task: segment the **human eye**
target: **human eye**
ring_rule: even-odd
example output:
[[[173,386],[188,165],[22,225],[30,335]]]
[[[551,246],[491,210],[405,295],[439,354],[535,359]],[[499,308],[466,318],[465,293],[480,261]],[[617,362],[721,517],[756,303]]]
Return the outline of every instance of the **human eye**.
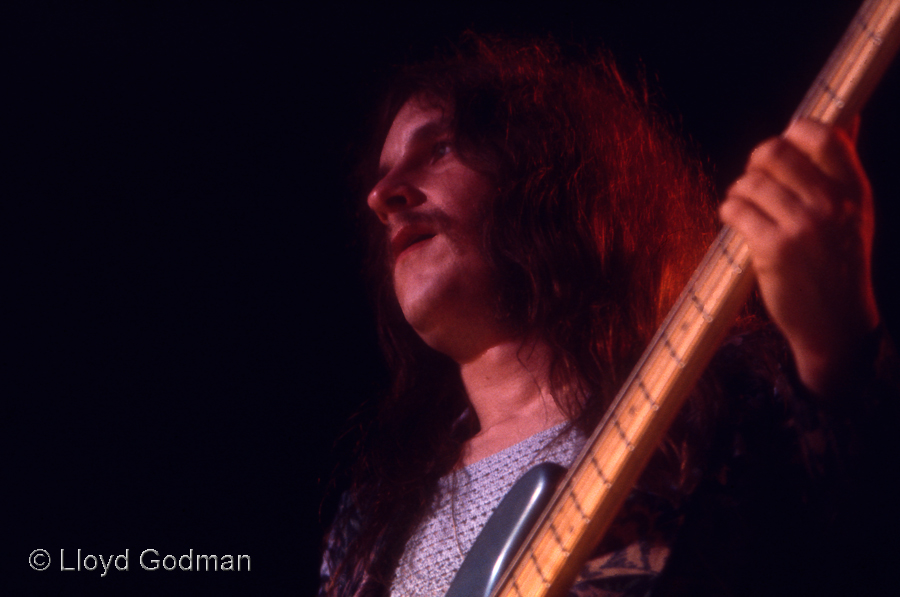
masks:
[[[445,140],[440,140],[435,143],[432,149],[432,161],[437,161],[446,156],[450,154],[452,150],[452,145],[450,140],[444,139]]]

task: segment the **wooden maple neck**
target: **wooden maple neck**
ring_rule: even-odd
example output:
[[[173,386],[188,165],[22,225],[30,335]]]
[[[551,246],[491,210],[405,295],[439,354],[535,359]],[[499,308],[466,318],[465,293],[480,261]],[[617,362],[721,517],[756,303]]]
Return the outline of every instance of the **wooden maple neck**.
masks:
[[[723,228],[598,427],[562,482],[535,528],[494,593],[494,597],[537,597],[562,595],[611,522],[696,381],[712,357],[752,287],[748,246],[734,230]],[[793,118],[806,117],[830,124],[847,123],[861,108],[890,62],[900,42],[900,0],[866,0],[795,113]]]

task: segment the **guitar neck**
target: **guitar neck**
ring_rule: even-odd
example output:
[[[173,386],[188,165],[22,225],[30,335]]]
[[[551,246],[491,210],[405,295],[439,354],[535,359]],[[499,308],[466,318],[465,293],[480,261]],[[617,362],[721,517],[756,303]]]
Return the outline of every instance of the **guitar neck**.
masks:
[[[611,522],[694,385],[709,362],[753,286],[749,251],[745,241],[732,228],[723,228],[601,422],[559,486],[550,503],[494,593],[494,597],[541,597],[562,595]],[[793,118],[811,118],[827,124],[847,124],[864,104],[896,52],[900,39],[900,0],[866,0],[796,111]]]

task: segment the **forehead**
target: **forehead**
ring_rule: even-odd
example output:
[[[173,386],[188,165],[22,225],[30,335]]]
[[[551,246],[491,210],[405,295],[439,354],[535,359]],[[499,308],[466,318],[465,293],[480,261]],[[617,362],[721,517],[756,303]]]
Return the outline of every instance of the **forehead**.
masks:
[[[449,112],[445,106],[435,102],[429,102],[419,98],[412,98],[403,105],[395,117],[385,139],[380,156],[379,165],[381,170],[397,162],[417,145],[432,139],[447,132],[449,125]]]

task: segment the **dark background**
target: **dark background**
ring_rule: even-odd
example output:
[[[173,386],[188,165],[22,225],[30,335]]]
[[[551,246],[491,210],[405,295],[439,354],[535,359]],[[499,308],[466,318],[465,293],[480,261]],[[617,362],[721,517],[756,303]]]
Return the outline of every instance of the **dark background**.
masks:
[[[324,8],[301,7],[299,3],[14,3],[4,48],[8,161],[3,219],[7,229],[6,348],[2,405],[4,524],[3,584],[27,594],[310,594],[315,590],[321,532],[334,508],[327,484],[342,448],[334,446],[350,417],[385,384],[360,275],[362,250],[355,238],[348,177],[377,83],[396,64],[427,56],[468,27],[482,32],[551,33],[560,39],[607,45],[631,74],[639,63],[723,189],[740,172],[746,154],[760,139],[779,133],[856,8],[818,1],[731,3],[709,1],[681,3],[657,1],[595,2],[593,7],[442,3],[409,9],[328,3]],[[880,302],[896,335],[897,293],[890,284],[898,261],[898,156],[900,69],[895,66],[865,112],[859,146],[875,188],[880,220],[876,260]],[[136,560],[146,547],[165,554],[250,554],[252,572],[144,572]],[[71,566],[78,548],[86,555],[130,553],[130,572],[60,572],[60,548]],[[54,563],[43,573],[28,568],[28,554],[39,547],[49,551]]]

